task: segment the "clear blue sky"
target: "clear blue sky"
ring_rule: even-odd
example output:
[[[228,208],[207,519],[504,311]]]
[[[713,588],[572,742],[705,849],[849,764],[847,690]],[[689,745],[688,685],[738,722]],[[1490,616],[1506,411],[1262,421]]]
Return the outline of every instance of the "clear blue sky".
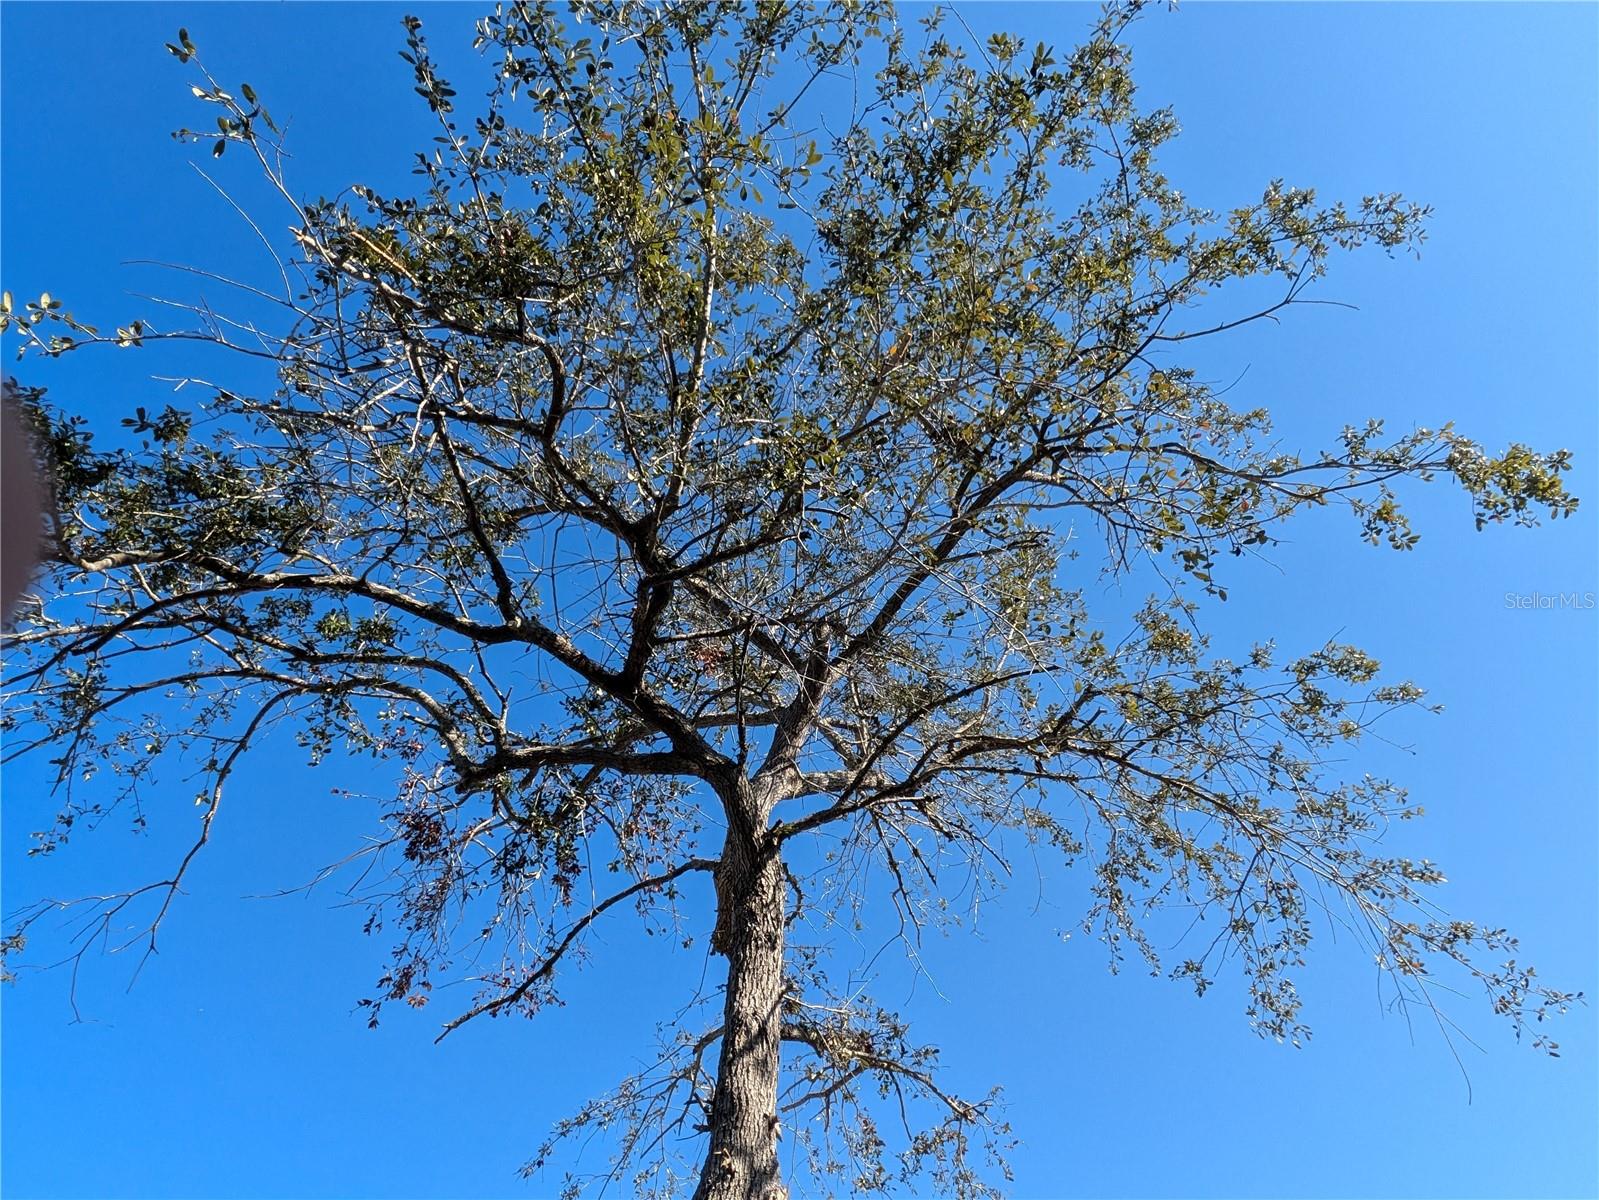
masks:
[[[1220,209],[1250,200],[1274,176],[1342,198],[1396,189],[1437,209],[1422,260],[1341,259],[1319,294],[1359,308],[1308,308],[1205,349],[1204,370],[1276,413],[1289,444],[1328,444],[1343,424],[1383,415],[1395,429],[1450,420],[1494,448],[1511,439],[1576,451],[1577,517],[1550,528],[1473,532],[1466,499],[1439,486],[1411,494],[1422,545],[1408,556],[1363,546],[1347,519],[1298,520],[1271,561],[1238,570],[1214,625],[1220,654],[1264,636],[1307,650],[1336,634],[1427,686],[1447,712],[1396,723],[1357,767],[1402,776],[1429,813],[1398,846],[1442,862],[1452,912],[1512,926],[1549,982],[1597,994],[1596,686],[1599,610],[1516,610],[1505,595],[1598,592],[1599,206],[1595,5],[1194,5],[1145,18],[1132,39],[1145,102],[1173,104],[1186,131],[1162,161],[1188,195]],[[558,1179],[514,1179],[551,1122],[631,1068],[705,963],[613,927],[560,1008],[529,1022],[481,1023],[435,1048],[437,1021],[464,989],[368,1031],[352,1003],[369,989],[387,949],[331,891],[279,900],[245,898],[302,882],[369,825],[371,810],[328,790],[361,785],[360,767],[302,768],[288,750],[243,776],[156,958],[129,991],[127,964],[92,960],[77,987],[85,1023],[71,1024],[65,972],[28,976],[3,994],[3,1194],[7,1197],[471,1197],[552,1195]],[[1381,1011],[1374,969],[1353,944],[1322,944],[1302,985],[1316,1037],[1300,1051],[1255,1039],[1234,986],[1205,996],[1134,971],[1110,977],[1099,944],[1072,929],[1084,883],[1020,874],[1010,899],[988,911],[980,935],[935,945],[927,956],[938,988],[901,986],[888,966],[880,998],[900,999],[971,1091],[1004,1082],[1018,1135],[1017,1197],[1587,1197],[1596,1196],[1596,1008],[1564,1019],[1560,1061],[1520,1048],[1474,993],[1449,1008],[1485,1053],[1457,1039],[1474,1098],[1435,1028]],[[399,5],[5,4],[3,42],[3,281],[20,298],[50,289],[86,320],[120,324],[147,311],[133,295],[175,284],[124,259],[160,259],[249,273],[270,263],[167,132],[207,118],[163,44],[184,24],[224,83],[248,80],[291,129],[292,179],[309,196],[361,182],[397,189],[432,129],[402,61]],[[3,779],[4,906],[151,877],[194,818],[182,783],[155,801],[157,831],[139,842],[113,827],[46,862],[22,854],[52,810],[38,765],[18,764]],[[24,368],[60,402],[113,426],[137,404],[161,406],[172,357],[104,354]],[[1093,20],[1088,6],[993,5],[962,7],[970,25],[1070,45]],[[464,58],[477,5],[418,6],[445,69]],[[230,156],[216,171],[248,204],[265,203]],[[1142,599],[1135,583],[1111,607]]]

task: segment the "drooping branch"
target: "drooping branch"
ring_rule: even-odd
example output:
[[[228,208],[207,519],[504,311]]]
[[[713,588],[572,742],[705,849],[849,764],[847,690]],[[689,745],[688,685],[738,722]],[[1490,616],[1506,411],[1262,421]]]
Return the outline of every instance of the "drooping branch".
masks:
[[[692,872],[710,872],[716,869],[716,862],[705,859],[692,859],[664,873],[638,880],[595,905],[588,914],[576,921],[543,960],[510,991],[483,1002],[448,1022],[435,1040],[439,1041],[478,1016],[497,1014],[520,1003],[535,989],[548,981],[559,963],[581,934],[599,917],[618,904],[642,892],[664,888],[676,880]]]

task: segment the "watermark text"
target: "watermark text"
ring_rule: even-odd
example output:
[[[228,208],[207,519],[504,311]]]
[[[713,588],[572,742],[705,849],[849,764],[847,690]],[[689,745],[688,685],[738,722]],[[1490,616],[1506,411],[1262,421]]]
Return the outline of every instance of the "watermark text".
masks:
[[[1535,591],[1527,593],[1513,592],[1504,592],[1504,605],[1507,609],[1524,610],[1592,610],[1599,606],[1599,594],[1593,591],[1577,592],[1544,592]]]

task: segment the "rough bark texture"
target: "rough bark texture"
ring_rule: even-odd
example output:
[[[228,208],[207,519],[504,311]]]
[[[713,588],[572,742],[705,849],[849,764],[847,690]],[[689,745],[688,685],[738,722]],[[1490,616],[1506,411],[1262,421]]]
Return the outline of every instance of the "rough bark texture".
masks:
[[[777,1101],[783,990],[784,921],[784,885],[781,861],[774,847],[760,851],[737,832],[729,832],[718,876],[718,935],[729,961],[719,1065],[710,1121],[710,1144],[694,1200],[785,1200],[787,1193],[779,1178]]]

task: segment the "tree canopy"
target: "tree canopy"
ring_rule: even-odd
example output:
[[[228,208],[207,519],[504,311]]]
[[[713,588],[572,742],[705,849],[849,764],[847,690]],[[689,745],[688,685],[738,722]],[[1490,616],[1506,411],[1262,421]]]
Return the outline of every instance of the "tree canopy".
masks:
[[[1477,525],[1570,513],[1566,452],[1485,448],[1449,427],[1393,434],[1368,421],[1314,455],[1284,451],[1264,410],[1236,408],[1183,361],[1188,344],[1291,310],[1343,251],[1415,249],[1427,210],[1392,194],[1333,204],[1281,180],[1227,213],[1196,208],[1156,166],[1176,118],[1137,107],[1124,31],[1138,5],[1115,5],[1069,53],[1002,35],[973,47],[936,10],[913,22],[876,3],[649,5],[500,5],[476,27],[495,79],[479,113],[464,115],[412,17],[403,55],[440,130],[405,196],[355,184],[335,198],[304,202],[286,172],[285,137],[251,87],[215,80],[185,31],[171,45],[217,129],[181,134],[259,169],[292,215],[281,284],[241,284],[283,316],[276,329],[203,311],[173,329],[145,319],[106,335],[46,295],[0,317],[37,354],[191,339],[269,362],[278,383],[263,394],[211,384],[202,407],[131,414],[122,449],[21,387],[56,488],[48,576],[8,637],[7,752],[53,755],[62,804],[41,853],[121,805],[141,823],[140,787],[200,767],[199,834],[166,880],[88,905],[107,930],[135,920],[150,945],[256,743],[291,729],[311,756],[372,754],[393,773],[372,919],[395,943],[366,1008],[424,1004],[436,977],[466,974],[478,992],[442,1029],[548,1006],[608,912],[631,907],[653,929],[726,958],[721,995],[687,1012],[653,1067],[585,1105],[528,1166],[591,1126],[620,1130],[614,1167],[642,1195],[763,1200],[820,1190],[886,1191],[920,1176],[941,1196],[996,1196],[1008,1133],[989,1096],[955,1096],[906,1019],[836,977],[832,931],[881,887],[907,944],[954,919],[962,894],[1000,886],[1019,847],[1041,846],[1094,881],[1086,928],[1202,993],[1228,963],[1248,980],[1248,1021],[1278,1041],[1305,1036],[1294,975],[1323,919],[1355,929],[1407,999],[1431,1005],[1434,980],[1473,979],[1520,1032],[1575,997],[1541,985],[1504,930],[1449,917],[1432,898],[1440,868],[1382,850],[1387,823],[1415,815],[1402,788],[1337,762],[1384,713],[1425,700],[1354,645],[1276,649],[1269,632],[1236,662],[1209,651],[1203,618],[1226,594],[1228,559],[1267,545],[1301,508],[1345,506],[1360,537],[1404,552],[1416,543],[1398,489],[1439,476],[1464,490]],[[1062,567],[1085,552],[1114,574],[1152,567],[1164,584],[1126,628],[1107,628]],[[1193,933],[1168,961],[1145,934],[1151,912],[1178,904],[1194,914]],[[692,928],[677,903],[695,888],[715,897],[714,927]],[[45,907],[22,915],[5,944],[17,952]]]

